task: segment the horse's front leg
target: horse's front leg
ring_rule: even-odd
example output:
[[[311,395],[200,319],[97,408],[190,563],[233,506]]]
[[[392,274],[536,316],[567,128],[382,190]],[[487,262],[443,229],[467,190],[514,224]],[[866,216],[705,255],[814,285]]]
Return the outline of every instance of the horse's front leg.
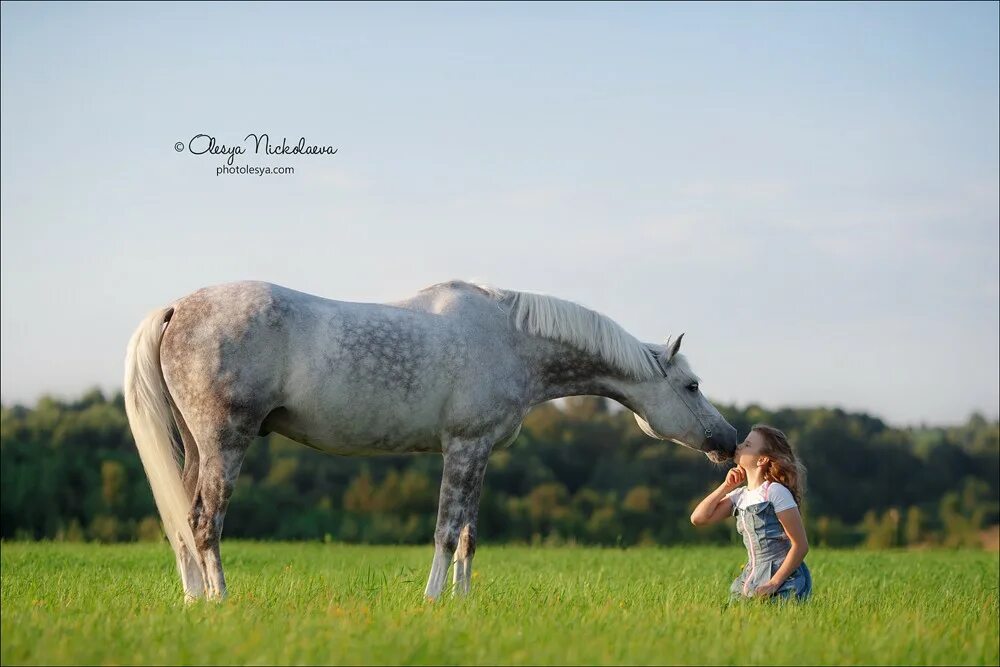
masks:
[[[453,595],[461,595],[468,593],[471,576],[471,565],[476,546],[476,523],[484,474],[493,442],[481,440],[447,439],[444,445],[444,463],[435,536],[435,553],[425,593],[428,599],[435,600],[440,596],[446,577],[449,564],[454,556],[455,564]]]

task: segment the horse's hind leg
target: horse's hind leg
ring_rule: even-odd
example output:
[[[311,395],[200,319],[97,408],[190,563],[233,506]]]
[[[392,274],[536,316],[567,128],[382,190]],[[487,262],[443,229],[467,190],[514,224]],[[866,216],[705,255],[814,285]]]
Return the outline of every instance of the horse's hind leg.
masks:
[[[224,518],[247,448],[252,440],[252,435],[236,432],[228,425],[198,438],[200,459],[195,493],[191,513],[189,517],[198,551],[197,557],[204,576],[207,597],[217,599],[225,598],[226,588],[219,547]]]
[[[189,500],[194,498],[198,481],[199,453],[196,441],[180,412],[171,399],[171,407],[184,447],[184,465],[182,475],[182,482]],[[176,554],[178,568],[182,581],[186,601],[190,602],[202,597],[205,591],[203,573],[196,554],[190,552],[183,540],[178,539],[179,548]]]

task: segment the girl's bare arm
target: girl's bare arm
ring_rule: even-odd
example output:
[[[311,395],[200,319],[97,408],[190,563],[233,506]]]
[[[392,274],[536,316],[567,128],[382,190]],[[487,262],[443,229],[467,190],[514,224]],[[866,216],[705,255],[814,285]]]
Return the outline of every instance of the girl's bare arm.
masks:
[[[725,519],[731,514],[733,505],[731,500],[724,496],[745,481],[745,472],[739,467],[731,469],[728,473],[725,481],[715,490],[700,502],[691,515],[690,519],[692,524],[698,526],[714,524]]]
[[[770,581],[756,590],[758,594],[770,594],[777,590],[802,562],[809,549],[807,538],[802,519],[798,508],[794,507],[777,513],[776,515],[788,536],[791,543],[791,547],[782,564],[772,577]]]

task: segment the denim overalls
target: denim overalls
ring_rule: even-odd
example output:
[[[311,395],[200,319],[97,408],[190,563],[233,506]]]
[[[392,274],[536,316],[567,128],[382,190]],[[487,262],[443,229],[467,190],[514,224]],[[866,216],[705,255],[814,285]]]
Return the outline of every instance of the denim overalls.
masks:
[[[756,588],[768,582],[781,565],[790,549],[791,543],[777,517],[772,502],[767,499],[768,487],[763,490],[764,501],[741,509],[734,504],[733,514],[737,521],[737,531],[741,534],[748,553],[748,562],[731,586],[731,598],[752,597]],[[773,597],[804,599],[811,594],[812,582],[809,570],[804,561],[792,573],[775,593]]]

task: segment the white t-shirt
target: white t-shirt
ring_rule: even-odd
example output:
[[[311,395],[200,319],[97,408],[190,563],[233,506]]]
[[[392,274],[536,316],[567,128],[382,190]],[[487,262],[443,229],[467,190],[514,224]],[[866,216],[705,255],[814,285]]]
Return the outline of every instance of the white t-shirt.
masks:
[[[758,487],[751,491],[746,486],[742,486],[728,493],[725,497],[730,498],[735,507],[742,509],[752,505],[767,501],[772,503],[775,512],[779,512],[798,506],[788,488],[779,483],[765,482]]]

